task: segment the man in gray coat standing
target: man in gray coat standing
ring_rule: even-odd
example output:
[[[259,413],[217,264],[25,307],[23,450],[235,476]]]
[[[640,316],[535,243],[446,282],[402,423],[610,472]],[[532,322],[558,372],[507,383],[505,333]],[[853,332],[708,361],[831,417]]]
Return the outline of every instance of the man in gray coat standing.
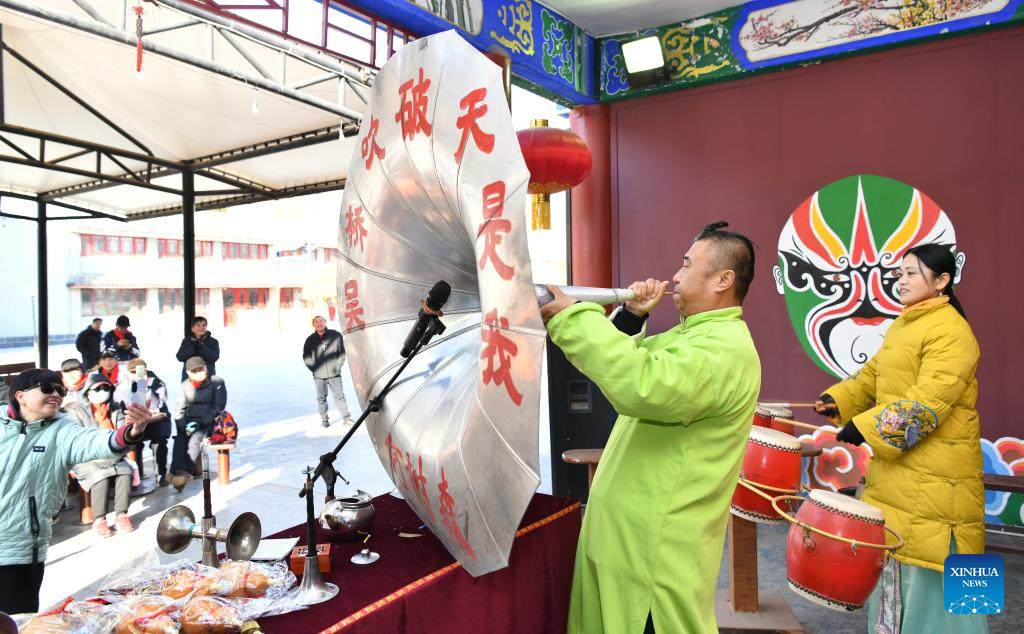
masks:
[[[343,391],[341,376],[341,368],[345,360],[345,350],[341,332],[326,328],[326,320],[321,316],[316,316],[312,323],[315,331],[306,339],[303,350],[303,358],[306,365],[313,374],[318,408],[323,427],[329,427],[327,400],[327,391],[329,387],[338,411],[343,417],[345,424],[351,424],[352,421]]]

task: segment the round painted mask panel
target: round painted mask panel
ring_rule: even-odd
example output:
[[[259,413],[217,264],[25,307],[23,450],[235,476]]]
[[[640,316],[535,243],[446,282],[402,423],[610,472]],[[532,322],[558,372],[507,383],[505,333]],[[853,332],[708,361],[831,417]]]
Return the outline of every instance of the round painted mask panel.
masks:
[[[939,243],[956,250],[955,230],[947,215],[932,199],[914,187],[892,179],[874,175],[855,175],[830,183],[814,193],[797,207],[781,232],[778,245],[779,263],[773,271],[778,292],[784,295],[791,324],[804,350],[820,368],[842,379],[852,375],[879,350],[887,328],[901,311],[895,274],[907,249],[921,243]],[[957,273],[955,282],[959,282],[966,255],[961,252],[957,254]]]

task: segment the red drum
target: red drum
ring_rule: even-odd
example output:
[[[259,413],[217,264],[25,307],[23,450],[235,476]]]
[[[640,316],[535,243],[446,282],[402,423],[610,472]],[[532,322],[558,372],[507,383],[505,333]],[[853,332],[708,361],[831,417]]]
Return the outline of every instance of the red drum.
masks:
[[[792,590],[812,602],[838,611],[852,611],[863,607],[878,581],[886,560],[886,552],[880,549],[853,545],[806,530],[794,523],[790,528],[787,545],[787,579]],[[823,531],[845,538],[881,545],[885,543],[884,517],[882,511],[871,505],[851,497],[831,491],[814,489],[796,514],[796,520]]]
[[[794,426],[788,423],[778,422],[774,419],[779,418],[793,419],[793,415],[792,411],[785,407],[769,405],[763,405],[759,403],[756,407],[753,421],[755,426],[766,427],[774,429],[790,435],[794,435]]]
[[[760,427],[752,427],[741,471],[740,476],[772,497],[782,494],[792,494],[799,490],[802,459],[800,442],[794,437],[776,430]],[[755,522],[773,524],[781,522],[783,518],[773,509],[771,502],[739,483],[733,495],[730,511],[735,515]],[[765,490],[764,486],[784,491]]]

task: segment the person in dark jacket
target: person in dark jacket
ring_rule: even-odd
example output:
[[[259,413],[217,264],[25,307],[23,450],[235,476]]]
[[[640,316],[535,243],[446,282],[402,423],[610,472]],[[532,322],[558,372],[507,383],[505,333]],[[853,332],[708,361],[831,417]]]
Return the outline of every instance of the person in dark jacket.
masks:
[[[196,460],[200,454],[203,442],[209,434],[216,418],[225,411],[227,399],[227,390],[224,381],[219,377],[209,375],[205,362],[200,356],[194,356],[185,361],[185,367],[188,377],[181,385],[181,395],[174,408],[174,415],[177,431],[174,441],[170,483],[180,492],[191,479]]]
[[[144,436],[135,453],[135,459],[141,479],[144,475],[143,444],[149,442],[150,449],[153,453],[157,472],[159,486],[167,486],[167,463],[168,451],[167,442],[171,436],[172,426],[166,385],[152,370],[148,370],[144,359],[139,358],[128,361],[127,368],[129,380],[122,382],[115,387],[114,399],[120,407],[125,408],[130,404],[132,395],[130,379],[135,378],[140,367],[146,378],[146,406],[154,418],[147,428]]]
[[[102,318],[95,318],[88,327],[79,333],[76,339],[76,348],[81,356],[83,367],[85,371],[91,371],[98,365],[103,334],[101,329],[102,325]]]
[[[216,374],[215,364],[220,355],[219,343],[207,329],[208,325],[207,318],[198,315],[192,320],[191,332],[190,336],[183,338],[175,358],[184,364],[191,357],[199,356],[205,361],[208,374],[212,376]],[[187,374],[183,365],[181,376],[182,381],[187,380]]]
[[[89,493],[94,514],[93,530],[101,537],[110,537],[112,532],[106,518],[107,500],[111,484],[115,487],[114,501],[115,525],[119,533],[132,532],[134,528],[127,513],[131,488],[133,471],[125,455],[112,458],[102,458],[76,464],[72,470],[80,486]],[[96,373],[87,377],[84,393],[84,401],[73,404],[68,409],[68,415],[86,428],[116,430],[124,425],[125,415],[113,398],[114,387],[104,375]]]
[[[116,321],[116,327],[105,335],[103,341],[103,350],[109,350],[113,351],[117,360],[124,362],[139,357],[139,348],[137,340],[134,334],[129,330],[130,326],[129,318],[125,315],[120,315]]]
[[[345,359],[345,351],[343,339],[340,332],[326,327],[326,320],[321,316],[316,316],[313,320],[314,332],[306,339],[303,349],[303,357],[305,364],[313,375],[318,409],[323,427],[329,427],[327,400],[327,391],[329,386],[336,406],[343,418],[345,424],[351,424],[352,420],[343,391],[341,369]]]

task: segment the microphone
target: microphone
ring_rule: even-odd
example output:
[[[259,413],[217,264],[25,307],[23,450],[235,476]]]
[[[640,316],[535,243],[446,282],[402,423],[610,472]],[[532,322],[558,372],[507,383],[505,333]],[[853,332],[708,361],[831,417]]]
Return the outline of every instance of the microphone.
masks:
[[[441,308],[448,301],[451,291],[450,285],[444,281],[439,281],[431,288],[425,301],[421,301],[422,307],[419,312],[417,320],[406,339],[400,353],[402,357],[408,357],[417,346],[431,322],[443,315]]]

